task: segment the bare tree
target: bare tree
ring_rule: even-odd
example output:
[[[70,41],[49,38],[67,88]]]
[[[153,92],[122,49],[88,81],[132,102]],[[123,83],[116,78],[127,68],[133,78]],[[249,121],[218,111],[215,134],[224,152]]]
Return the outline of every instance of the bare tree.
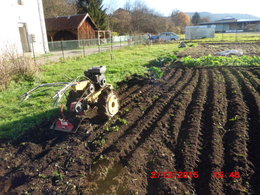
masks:
[[[71,1],[63,0],[43,0],[44,13],[46,18],[51,17],[62,16],[69,15],[73,15],[77,13],[77,8],[74,2],[70,0]]]
[[[110,14],[112,14],[115,10],[116,12],[117,5],[117,1],[115,0],[109,0],[109,3],[108,1],[105,5],[104,3],[104,8],[105,8],[107,13]]]
[[[111,22],[112,30],[117,32],[120,34],[135,33],[151,33],[155,34],[160,32],[169,31],[175,30],[174,24],[170,19],[169,17],[164,17],[159,14],[155,10],[151,9],[141,1],[134,1],[136,2],[127,1],[124,7],[124,9],[120,8],[114,12],[113,13],[111,17]]]
[[[180,32],[178,33],[183,33],[186,26],[190,25],[191,21],[190,22],[190,17],[186,14],[185,13],[178,10],[174,11],[173,11],[171,15],[171,18],[173,22],[175,25],[176,26],[180,28]]]
[[[127,0],[123,8],[128,11],[131,11],[132,7],[131,0]]]
[[[121,8],[117,10],[108,18],[111,18],[110,22],[111,24],[111,30],[112,30],[121,34],[126,34],[130,32],[131,32],[131,28],[132,14],[128,11]]]
[[[207,17],[203,17],[200,19],[200,23],[206,22],[210,22],[210,19]]]

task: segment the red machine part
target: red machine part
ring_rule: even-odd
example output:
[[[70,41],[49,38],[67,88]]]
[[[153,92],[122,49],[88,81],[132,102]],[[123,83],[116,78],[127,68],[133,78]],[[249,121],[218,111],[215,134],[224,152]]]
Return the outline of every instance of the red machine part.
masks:
[[[64,113],[64,105],[61,105],[61,114],[62,118],[57,119],[53,124],[50,129],[52,129],[60,131],[68,132],[72,132],[74,128],[73,124],[71,123],[65,118]]]
[[[72,131],[74,127],[70,122],[65,119],[58,119],[55,124],[55,130],[66,131]]]

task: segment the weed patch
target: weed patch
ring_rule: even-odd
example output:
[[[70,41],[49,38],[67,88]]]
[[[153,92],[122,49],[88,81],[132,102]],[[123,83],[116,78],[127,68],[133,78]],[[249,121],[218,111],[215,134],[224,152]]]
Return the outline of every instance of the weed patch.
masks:
[[[7,88],[13,80],[16,83],[24,81],[33,81],[34,79],[35,74],[39,71],[39,68],[33,61],[30,57],[23,56],[19,56],[16,51],[12,50],[14,51],[7,51],[3,54],[1,55],[0,60],[0,78],[1,76],[0,84],[0,90],[8,89]]]
[[[189,56],[182,58],[181,62],[182,60],[183,65],[192,67],[199,66],[260,66],[260,57],[256,56],[233,56],[229,57],[217,56],[207,55],[209,56],[205,56],[198,58],[193,58]]]

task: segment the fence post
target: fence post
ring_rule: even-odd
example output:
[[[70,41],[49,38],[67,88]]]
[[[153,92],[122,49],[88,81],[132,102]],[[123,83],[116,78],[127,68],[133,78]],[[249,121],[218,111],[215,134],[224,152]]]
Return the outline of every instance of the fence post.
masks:
[[[223,42],[223,38],[224,28],[224,24],[222,24],[222,40]]]
[[[113,38],[111,34],[111,50],[110,57],[111,55],[111,60],[113,60],[113,54],[112,56],[113,48]]]
[[[32,41],[32,48],[34,61],[35,65],[37,65],[36,60],[34,48],[34,45]]]
[[[83,38],[83,55],[85,58],[85,40]]]
[[[63,48],[64,50],[63,45],[63,43],[61,39],[61,49],[62,53],[63,61],[65,60],[64,52]]]
[[[100,54],[101,50],[100,45],[101,47],[100,42],[100,38],[98,41],[98,51]]]
[[[121,35],[120,37],[120,49],[121,47]]]

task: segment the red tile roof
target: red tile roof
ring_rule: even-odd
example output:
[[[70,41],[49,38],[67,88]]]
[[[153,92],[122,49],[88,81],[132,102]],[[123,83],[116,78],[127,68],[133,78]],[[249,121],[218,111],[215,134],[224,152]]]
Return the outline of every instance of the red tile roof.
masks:
[[[93,27],[96,31],[98,29],[88,14],[78,14],[80,15],[64,16],[60,17],[46,18],[45,20],[47,31],[53,31],[70,30],[76,30],[82,23],[84,19],[88,21]]]

